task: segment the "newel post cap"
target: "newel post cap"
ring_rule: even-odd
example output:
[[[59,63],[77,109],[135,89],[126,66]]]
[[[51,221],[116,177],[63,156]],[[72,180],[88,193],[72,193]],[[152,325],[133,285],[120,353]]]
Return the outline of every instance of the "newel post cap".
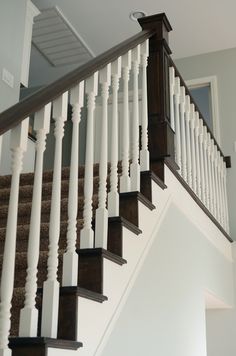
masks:
[[[164,39],[168,42],[168,34],[172,29],[172,28],[168,19],[165,13],[159,13],[161,14],[157,14],[140,18],[139,17],[138,21],[143,30],[155,30],[157,38],[158,39]]]

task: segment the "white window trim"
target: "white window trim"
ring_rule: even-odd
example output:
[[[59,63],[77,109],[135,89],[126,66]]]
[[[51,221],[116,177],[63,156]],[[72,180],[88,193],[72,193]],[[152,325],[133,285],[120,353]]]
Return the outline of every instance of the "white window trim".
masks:
[[[221,144],[220,125],[219,118],[219,107],[218,94],[218,90],[217,77],[215,76],[211,76],[207,77],[199,78],[188,80],[187,79],[186,83],[189,88],[198,88],[203,87],[207,85],[211,86],[210,87],[212,110],[213,131],[214,136],[216,140],[219,145]]]

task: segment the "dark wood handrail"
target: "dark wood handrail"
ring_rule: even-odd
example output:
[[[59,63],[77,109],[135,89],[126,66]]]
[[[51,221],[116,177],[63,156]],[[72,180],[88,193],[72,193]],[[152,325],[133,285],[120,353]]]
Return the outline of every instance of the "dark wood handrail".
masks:
[[[175,74],[180,78],[180,84],[185,87],[186,94],[189,95],[191,103],[195,105],[195,108],[199,113],[200,118],[204,121],[203,122],[204,126],[206,126],[207,130],[210,134],[222,157],[224,157],[224,155],[217,142],[214,136],[205,119],[200,110],[188,88],[184,80],[174,62],[172,58],[170,56],[170,66],[173,66],[175,70]]]
[[[86,79],[94,73],[113,61],[128,51],[152,36],[155,31],[153,30],[144,30],[117,45],[83,65],[67,74],[58,80],[39,90],[13,106],[1,113],[0,114],[0,135],[4,133],[21,122],[23,120],[40,109],[48,103],[51,102],[60,95],[70,89],[81,81]]]

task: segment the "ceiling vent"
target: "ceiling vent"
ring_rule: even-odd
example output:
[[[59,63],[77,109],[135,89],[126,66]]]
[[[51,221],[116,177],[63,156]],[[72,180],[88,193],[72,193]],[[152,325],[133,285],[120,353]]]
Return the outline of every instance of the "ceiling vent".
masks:
[[[94,57],[94,55],[76,31],[62,13],[58,7],[53,7],[51,8],[41,10],[41,14],[35,18],[33,29],[32,41],[35,46],[48,61],[53,66],[60,66],[76,64],[81,65]]]

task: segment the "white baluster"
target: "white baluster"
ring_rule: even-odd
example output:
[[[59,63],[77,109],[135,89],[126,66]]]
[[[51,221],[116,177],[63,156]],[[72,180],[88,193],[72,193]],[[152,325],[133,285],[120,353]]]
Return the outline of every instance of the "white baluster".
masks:
[[[34,129],[36,133],[36,156],[34,180],[31,214],[29,232],[29,239],[27,257],[27,273],[25,289],[25,298],[24,307],[21,311],[20,316],[19,336],[32,337],[37,337],[38,319],[38,311],[35,305],[35,301],[37,290],[37,269],[39,257],[40,245],[40,235],[41,213],[42,189],[42,183],[43,161],[44,153],[46,146],[45,139],[46,141],[46,136],[49,132],[50,128],[51,102],[35,114],[34,125]]]
[[[215,177],[216,195],[216,217],[219,222],[220,220],[220,195],[218,175],[218,152],[217,147],[214,143],[214,167]]]
[[[102,106],[102,113],[101,134],[101,138],[99,170],[99,180],[98,203],[98,208],[96,209],[95,230],[95,247],[101,247],[107,249],[108,220],[108,212],[106,207],[107,189],[107,174],[108,154],[107,150],[108,140],[108,124],[107,115],[108,106],[109,88],[111,80],[111,64],[109,64],[99,72],[99,80],[101,84]]]
[[[11,131],[11,140],[10,147],[12,154],[12,166],[11,164],[12,174],[11,187],[8,212],[5,241],[1,279],[0,298],[0,356],[11,356],[11,351],[8,347],[8,338],[10,329],[11,303],[13,292],[14,281],[15,259],[16,242],[17,222],[18,201],[19,191],[19,185],[20,173],[22,169],[22,163],[23,155],[26,150],[28,133],[28,118],[23,121]]]
[[[217,150],[217,159],[218,177],[219,195],[219,204],[220,222],[223,227],[224,225],[224,217],[223,212],[224,214],[223,203],[223,194],[221,180],[221,160],[222,158],[219,150]]]
[[[173,67],[170,67],[169,70],[169,75],[170,93],[170,119],[171,127],[175,132],[175,123],[174,106],[174,95],[175,77],[175,71]]]
[[[214,212],[214,193],[213,182],[212,163],[212,157],[211,140],[211,136],[209,132],[207,134],[207,163],[208,167],[209,183],[209,209],[213,216]]]
[[[196,164],[196,172],[197,190],[197,194],[200,200],[202,198],[201,195],[201,180],[200,161],[200,156],[199,158],[200,153],[199,146],[199,113],[197,112],[195,112],[195,144]]]
[[[182,176],[185,181],[187,181],[187,163],[186,144],[186,137],[185,118],[185,89],[186,88],[182,87],[180,89],[180,127],[181,135],[180,133],[181,139],[181,147],[182,167]]]
[[[92,222],[93,212],[92,208],[93,190],[93,171],[94,149],[94,120],[95,98],[97,94],[98,88],[98,71],[94,75],[87,79],[85,85],[85,90],[87,97],[87,126],[86,141],[85,164],[84,189],[84,204],[83,217],[84,223],[83,228],[80,233],[80,248],[94,248],[94,233],[92,227]]]
[[[71,155],[70,166],[69,192],[68,199],[68,215],[67,238],[67,247],[66,251],[63,256],[63,271],[62,286],[77,286],[78,272],[78,254],[76,253],[77,235],[77,224],[78,202],[78,182],[79,160],[79,126],[81,118],[81,109],[84,103],[84,82],[80,82],[76,87],[72,88],[70,95],[70,102],[72,106],[72,121],[73,125],[72,136]]]
[[[67,119],[68,93],[66,92],[53,102],[53,117],[55,121],[55,127],[54,131],[55,139],[55,144],[54,163],[52,187],[51,205],[49,229],[49,248],[47,268],[48,272],[47,275],[47,279],[44,283],[43,288],[42,317],[41,334],[42,336],[56,338],[57,336],[58,313],[59,297],[59,283],[57,279],[58,261],[58,245],[60,233],[60,223],[61,201],[61,177],[62,155],[62,141],[64,134],[64,123]]]
[[[187,181],[189,186],[193,189],[192,178],[192,164],[191,153],[190,126],[190,99],[189,95],[187,95],[185,101],[185,115],[186,133],[186,152],[187,170]]]
[[[195,135],[195,108],[194,104],[190,104],[190,133],[191,151],[192,170],[192,188],[196,195],[197,193],[197,176],[196,169],[197,171],[196,162],[196,154]]]
[[[228,204],[227,194],[226,177],[226,173],[227,171],[226,164],[227,163],[223,162],[223,191],[224,195],[225,209],[225,216],[226,224],[225,222],[226,228],[226,232],[229,233],[229,221]]]
[[[124,55],[122,57],[123,80],[123,115],[122,146],[122,174],[120,178],[120,192],[126,192],[130,191],[130,187],[129,166],[129,112],[129,90],[128,86],[129,80],[129,74],[131,67],[131,50]]]
[[[179,167],[179,172],[182,176],[182,169],[181,150],[181,145],[180,126],[180,117],[179,113],[180,95],[180,80],[177,76],[177,78],[175,78],[175,86],[174,90],[175,96],[174,95],[175,111],[175,148],[176,162]]]
[[[208,135],[207,128],[205,125],[203,128],[203,156],[205,175],[205,183],[206,201],[206,206],[210,211],[210,202],[209,185],[209,174],[208,159],[208,155],[207,151],[208,147]]]
[[[226,215],[225,204],[224,187],[224,179],[223,175],[224,163],[223,157],[220,157],[220,178],[221,192],[222,206],[221,204],[222,212],[222,225],[226,231]]]
[[[130,166],[130,170],[131,190],[134,191],[140,191],[140,176],[139,153],[139,104],[138,81],[139,68],[140,58],[140,44],[132,50],[132,57],[133,79],[133,106],[132,129],[132,137],[131,156],[132,162]]]
[[[212,188],[213,206],[213,214],[216,218],[217,216],[217,196],[216,187],[215,170],[215,154],[214,145],[214,141],[215,140],[211,139],[211,163],[212,181]]]
[[[205,204],[206,206],[206,195],[205,176],[205,169],[203,151],[203,120],[201,119],[199,119],[199,152],[200,170],[201,188],[201,199],[204,205]]]
[[[148,118],[147,95],[147,66],[149,50],[149,43],[147,39],[145,42],[141,44],[141,56],[142,78],[142,85],[141,83],[142,91],[142,104],[141,127],[141,145],[142,145],[140,153],[140,163],[141,171],[145,171],[149,170],[150,166],[150,162],[148,146]]]
[[[112,107],[111,135],[111,160],[110,187],[110,191],[108,194],[108,212],[109,216],[119,216],[119,204],[118,181],[118,137],[119,139],[118,130],[118,98],[119,80],[121,76],[121,57],[120,57],[111,64],[112,84],[112,92],[113,96]]]

